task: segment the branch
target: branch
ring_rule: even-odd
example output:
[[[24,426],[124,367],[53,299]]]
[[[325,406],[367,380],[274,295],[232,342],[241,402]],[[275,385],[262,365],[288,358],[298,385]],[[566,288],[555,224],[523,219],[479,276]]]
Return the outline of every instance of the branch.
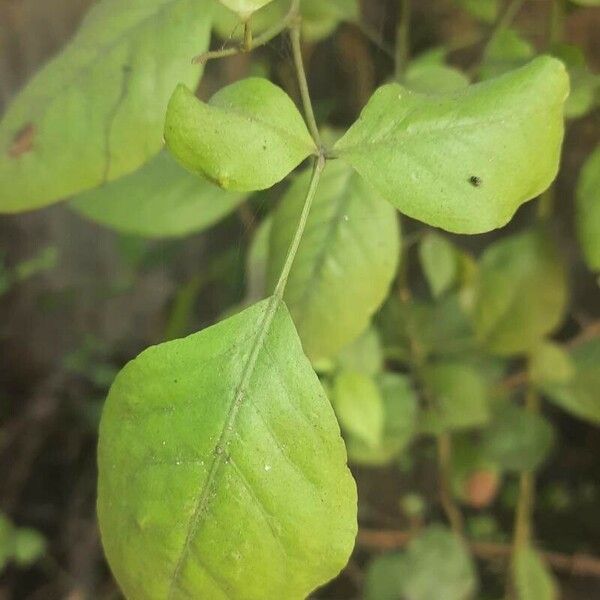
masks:
[[[554,552],[540,552],[540,555],[546,563],[556,571],[582,576],[596,577],[600,578],[600,558],[590,555],[577,553],[572,555]],[[366,529],[360,529],[358,536],[358,546],[368,550],[383,552],[405,548],[414,536],[405,531]],[[474,555],[480,559],[492,561],[501,559],[509,561],[512,554],[512,545],[488,542],[479,542],[467,541],[468,546]]]

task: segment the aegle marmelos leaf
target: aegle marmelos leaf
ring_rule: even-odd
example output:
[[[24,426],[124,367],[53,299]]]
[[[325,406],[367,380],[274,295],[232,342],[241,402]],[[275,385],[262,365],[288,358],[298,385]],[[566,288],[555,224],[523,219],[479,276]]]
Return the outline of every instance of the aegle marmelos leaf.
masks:
[[[576,206],[576,216],[577,232],[586,262],[590,269],[600,272],[600,147],[599,145],[587,160],[582,169],[577,187]]]
[[[545,190],[557,174],[564,129],[563,108],[570,84],[563,63],[550,57],[540,57],[523,67],[493,80],[477,84],[450,94],[428,95],[417,94],[398,84],[388,84],[376,91],[357,121],[334,148],[338,156],[350,164],[385,198],[405,214],[434,226],[458,233],[480,233],[505,225],[520,205]]]
[[[337,574],[345,564],[353,547],[356,530],[356,488],[346,464],[346,453],[335,416],[323,390],[303,351],[286,306],[276,297],[272,297],[195,335],[147,349],[123,369],[110,390],[100,427],[98,512],[102,539],[110,565],[126,596],[135,600],[195,598],[261,600],[265,598],[301,599]]]
[[[39,208],[133,172],[161,149],[165,111],[174,86],[179,82],[195,87],[202,69],[190,64],[190,57],[209,45],[213,0],[102,0],[94,4],[73,41],[28,83],[7,111],[0,125],[0,212],[10,213]]]
[[[269,188],[280,181],[308,156],[318,151],[296,106],[283,90],[264,78],[249,78],[223,88],[207,104],[198,100],[189,89],[181,85],[175,90],[168,107],[165,128],[165,140],[170,151],[189,170],[202,174],[223,188],[238,191],[253,191]]]
[[[319,185],[308,220],[306,230],[288,280],[285,296],[306,353],[313,362],[335,357],[342,348],[355,339],[367,328],[373,314],[383,303],[395,274],[400,253],[400,232],[394,209],[344,163],[336,161],[327,164]],[[269,286],[273,290],[285,258],[285,252],[294,235],[294,224],[298,222],[310,176],[308,169],[297,177],[276,210],[271,233],[268,273]]]
[[[139,170],[116,181],[81,194],[71,202],[70,207],[84,216],[98,223],[118,231],[150,238],[179,237],[208,228],[224,218],[247,198],[244,194],[224,191],[208,181],[184,170],[167,151],[163,151]]]

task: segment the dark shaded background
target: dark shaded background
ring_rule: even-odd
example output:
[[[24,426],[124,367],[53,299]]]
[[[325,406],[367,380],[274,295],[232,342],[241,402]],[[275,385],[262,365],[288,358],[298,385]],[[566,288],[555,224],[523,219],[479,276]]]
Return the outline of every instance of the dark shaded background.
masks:
[[[151,242],[121,236],[85,221],[59,204],[44,210],[16,216],[0,216],[0,255],[9,269],[51,247],[56,253],[55,265],[14,286],[0,301],[0,508],[17,524],[38,528],[49,541],[45,558],[27,570],[9,567],[0,578],[0,599],[119,598],[104,562],[95,523],[95,453],[97,421],[106,390],[118,368],[147,346],[171,335],[198,329],[212,322],[224,308],[238,301],[243,292],[244,250],[255,218],[244,209],[211,231],[179,241]],[[565,552],[600,553],[599,496],[585,497],[585,488],[600,482],[600,432],[562,414],[554,416],[561,435],[557,453],[541,474],[542,483],[561,481],[571,488],[578,502],[564,515],[537,506],[536,523],[544,545]],[[0,112],[29,77],[69,39],[92,0],[0,0]],[[332,38],[308,50],[310,81],[318,113],[337,126],[349,126],[375,88],[391,74],[392,62],[354,26],[344,24]],[[435,495],[431,466],[423,458],[421,467],[404,476],[397,469],[357,471],[363,519],[370,525],[403,527],[396,500],[406,487]],[[599,137],[598,112],[570,125],[557,192],[561,241],[566,255],[576,256],[572,226],[573,187],[581,164]],[[472,34],[478,26],[449,0],[414,1],[412,53]],[[600,10],[575,11],[567,17],[567,40],[582,47],[594,71],[600,71]],[[573,313],[588,317],[600,314],[596,282],[580,262],[572,261]],[[364,19],[387,43],[394,44],[396,0],[363,0]],[[530,0],[518,18],[519,28],[539,47],[545,47],[550,1]],[[357,597],[367,553],[359,548],[348,570],[319,596],[338,599]],[[278,39],[261,53],[269,60],[272,78],[296,95],[294,76],[287,43]],[[201,93],[205,94],[248,73],[249,58],[239,57],[208,67]],[[564,575],[562,583],[566,598],[586,600],[600,597],[598,582]],[[453,54],[454,63],[466,68],[478,58],[478,45]],[[172,310],[175,300],[187,292],[192,299],[188,318],[180,319]],[[476,251],[498,234],[461,239],[461,243]],[[533,208],[525,205],[509,228],[515,229]],[[498,515],[510,529],[511,516],[499,506]],[[267,206],[272,199],[267,193],[261,205]],[[225,268],[214,268],[216,256]],[[565,334],[575,325],[566,323]]]

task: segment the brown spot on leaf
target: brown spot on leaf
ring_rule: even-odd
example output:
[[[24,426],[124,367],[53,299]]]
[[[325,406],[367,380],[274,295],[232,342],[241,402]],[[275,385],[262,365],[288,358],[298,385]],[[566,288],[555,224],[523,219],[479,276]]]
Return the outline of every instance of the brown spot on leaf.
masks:
[[[13,141],[8,151],[9,156],[12,158],[17,158],[29,152],[33,149],[33,144],[36,132],[36,127],[31,123],[29,123],[22,127],[14,136]]]

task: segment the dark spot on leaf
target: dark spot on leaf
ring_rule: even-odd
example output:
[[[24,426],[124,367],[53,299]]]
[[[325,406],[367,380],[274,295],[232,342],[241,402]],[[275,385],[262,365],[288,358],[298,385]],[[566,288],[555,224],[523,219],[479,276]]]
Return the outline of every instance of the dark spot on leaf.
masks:
[[[33,143],[36,132],[36,127],[31,123],[29,123],[22,127],[14,136],[13,141],[8,151],[9,156],[12,158],[18,158],[22,155],[29,152],[33,149]]]
[[[482,183],[483,183],[481,178],[476,176],[471,176],[469,179],[469,183],[474,187],[481,187]]]

